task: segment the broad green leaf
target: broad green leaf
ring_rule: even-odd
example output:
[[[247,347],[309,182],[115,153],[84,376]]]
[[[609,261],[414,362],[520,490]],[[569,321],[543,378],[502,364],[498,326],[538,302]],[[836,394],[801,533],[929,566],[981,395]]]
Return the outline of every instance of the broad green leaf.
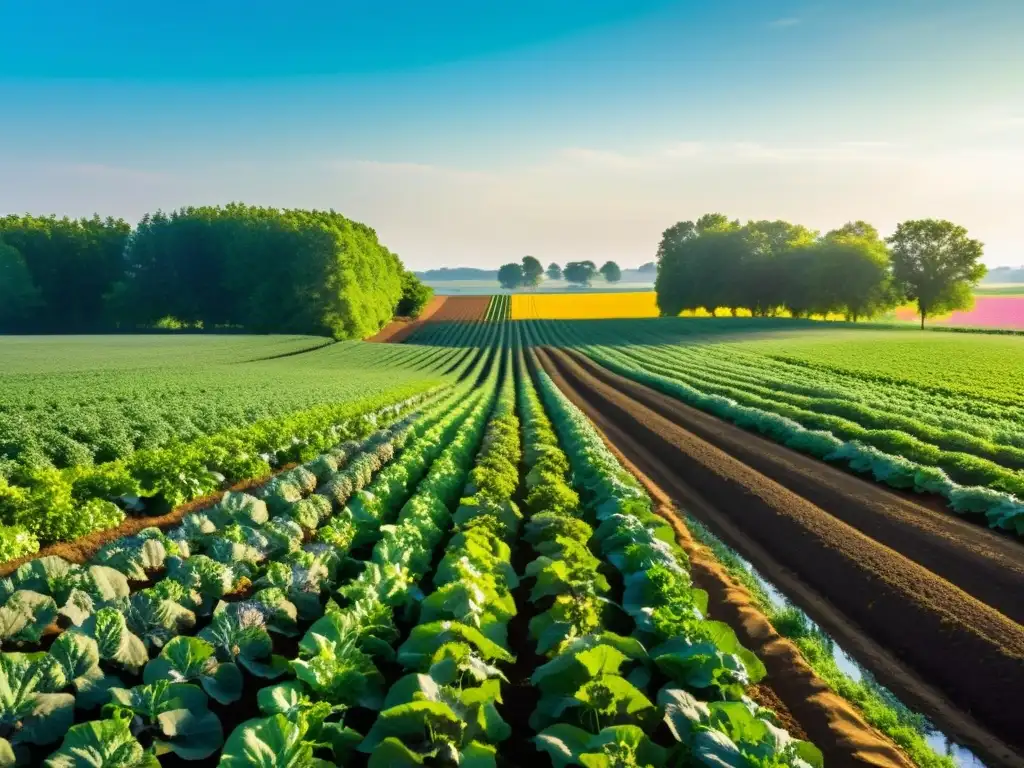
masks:
[[[293,722],[279,714],[270,717],[249,720],[236,727],[225,743],[219,764],[220,768],[307,768],[313,764],[313,744],[305,739],[305,731],[301,722]]]
[[[84,622],[80,629],[74,630],[96,640],[101,659],[115,663],[129,670],[135,671],[145,665],[149,658],[148,652],[143,642],[127,628],[125,616],[114,608],[103,608]]]
[[[591,734],[575,726],[560,723],[547,727],[533,739],[538,750],[546,752],[549,756],[554,768],[564,768],[578,763],[579,757],[586,749],[591,738]]]
[[[375,747],[368,762],[368,768],[411,768],[424,765],[424,757],[415,752],[403,744],[398,738],[388,737]]]
[[[44,768],[160,768],[160,763],[152,752],[143,748],[130,732],[130,718],[116,718],[88,722],[73,726],[66,732],[61,747],[46,760]]]
[[[76,706],[81,709],[91,709],[105,703],[109,698],[109,689],[123,685],[117,678],[105,675],[99,665],[100,659],[97,642],[92,638],[76,632],[64,632],[52,644],[49,652],[51,657],[60,664],[68,681],[76,690]]]
[[[575,651],[571,648],[566,649],[552,660],[542,665],[535,670],[531,678],[531,684],[538,687],[544,694],[570,695],[587,681],[599,675],[608,674],[618,674],[622,664],[626,661],[626,656],[618,650],[608,645],[598,645],[591,648]]]
[[[240,699],[243,687],[243,678],[236,665],[230,661],[222,663],[217,660],[214,647],[208,641],[192,637],[175,637],[163,648],[159,656],[148,663],[144,669],[143,681],[148,684],[164,678],[173,682],[198,682],[210,697],[222,704],[229,704]]]
[[[10,596],[4,606],[0,608],[0,642],[27,643],[38,643],[44,630],[55,620],[58,614],[57,604],[52,597],[29,590],[18,590]]]
[[[412,631],[406,642],[398,649],[397,660],[408,669],[426,669],[435,652],[444,644],[450,642],[464,642],[472,646],[484,660],[490,661],[495,660],[511,663],[515,659],[510,653],[476,629],[457,622],[444,621],[417,625]]]
[[[358,747],[361,752],[370,753],[385,739],[392,735],[400,739],[404,737],[422,741],[431,735],[446,734],[455,735],[460,734],[465,724],[449,706],[440,702],[426,701],[415,701],[382,711],[364,740]]]
[[[665,687],[659,693],[657,699],[658,705],[665,711],[664,720],[669,729],[677,740],[685,744],[690,744],[693,736],[698,727],[707,724],[710,719],[710,711],[707,704],[698,700],[688,692],[680,688]]]
[[[749,768],[749,764],[735,744],[724,734],[716,730],[701,730],[695,734],[692,747],[692,754],[699,764],[715,768]]]
[[[156,718],[164,737],[155,742],[159,753],[164,747],[186,760],[198,760],[206,758],[218,751],[224,743],[223,728],[217,715],[207,710],[177,709],[159,713]]]
[[[144,724],[155,729],[155,743],[158,753],[172,751],[184,758],[191,760],[205,758],[220,748],[223,743],[223,733],[219,718],[208,709],[208,699],[200,687],[191,684],[175,683],[161,680],[154,683],[135,687],[131,689],[112,689],[110,711],[120,714],[127,711],[141,718]]]

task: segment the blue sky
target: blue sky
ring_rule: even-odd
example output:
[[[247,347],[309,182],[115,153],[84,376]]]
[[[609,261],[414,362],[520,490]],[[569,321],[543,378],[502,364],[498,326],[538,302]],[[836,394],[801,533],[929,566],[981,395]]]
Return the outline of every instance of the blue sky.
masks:
[[[412,266],[495,265],[529,252],[544,260],[614,258],[626,266],[651,259],[663,228],[715,209],[740,218],[785,218],[824,230],[861,217],[889,233],[899,220],[922,216],[950,217],[984,241],[989,265],[1024,263],[1019,226],[1024,193],[1024,4],[1015,0],[708,1],[624,0],[318,2],[250,0],[161,4],[98,0],[0,0],[0,212],[120,215],[133,221],[149,210],[237,200],[266,205],[334,208],[367,223]]]

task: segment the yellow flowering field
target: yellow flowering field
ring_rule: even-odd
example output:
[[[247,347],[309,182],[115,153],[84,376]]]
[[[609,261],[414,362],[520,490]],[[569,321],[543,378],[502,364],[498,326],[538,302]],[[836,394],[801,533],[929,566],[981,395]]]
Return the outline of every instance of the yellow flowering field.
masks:
[[[511,319],[593,319],[657,317],[656,293],[652,291],[639,292],[551,293],[511,295]],[[681,316],[694,317],[709,317],[709,313],[701,310],[697,312],[684,312]],[[724,307],[717,312],[721,316],[730,314]],[[739,316],[749,316],[749,310],[739,310]]]

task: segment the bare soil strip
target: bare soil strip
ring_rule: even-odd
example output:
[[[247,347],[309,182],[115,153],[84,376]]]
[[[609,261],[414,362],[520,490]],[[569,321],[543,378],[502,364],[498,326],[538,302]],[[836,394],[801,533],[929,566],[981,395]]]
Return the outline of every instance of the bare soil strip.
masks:
[[[595,378],[608,385],[620,388],[638,402],[833,515],[876,541],[891,548],[1016,621],[1024,624],[1024,545],[1020,540],[980,526],[943,508],[932,508],[916,502],[912,496],[896,494],[881,486],[735,426],[659,392],[612,373],[578,352],[568,351],[573,360]],[[619,382],[629,382],[628,388],[617,387]]]
[[[396,318],[376,334],[365,340],[370,342],[385,343],[400,343],[404,341],[424,323],[440,310],[447,300],[448,296],[434,296],[417,318]]]
[[[466,322],[479,321],[485,318],[491,297],[486,296],[448,296],[442,306],[430,319],[434,322]]]
[[[633,398],[647,388],[601,369],[601,379],[563,350],[541,350],[541,361],[560,387],[646,475],[753,564],[901,698],[992,765],[1024,765],[1019,749],[1024,745],[1024,710],[1019,703],[1024,684],[1024,627],[929,570],[845,522],[833,503],[820,507]],[[800,708],[799,698],[773,680],[774,690],[795,715]],[[848,506],[863,505],[859,494],[852,492],[841,500]],[[810,735],[814,719],[797,716]],[[667,398],[680,409],[675,418],[685,421],[685,406]],[[755,437],[733,427],[748,442]],[[767,442],[765,450],[785,448]]]

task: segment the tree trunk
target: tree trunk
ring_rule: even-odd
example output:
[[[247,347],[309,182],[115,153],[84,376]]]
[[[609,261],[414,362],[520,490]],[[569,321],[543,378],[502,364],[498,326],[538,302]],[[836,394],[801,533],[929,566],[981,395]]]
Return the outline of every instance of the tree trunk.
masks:
[[[924,331],[925,325],[925,314],[923,311],[921,314],[921,320],[920,329]]]

